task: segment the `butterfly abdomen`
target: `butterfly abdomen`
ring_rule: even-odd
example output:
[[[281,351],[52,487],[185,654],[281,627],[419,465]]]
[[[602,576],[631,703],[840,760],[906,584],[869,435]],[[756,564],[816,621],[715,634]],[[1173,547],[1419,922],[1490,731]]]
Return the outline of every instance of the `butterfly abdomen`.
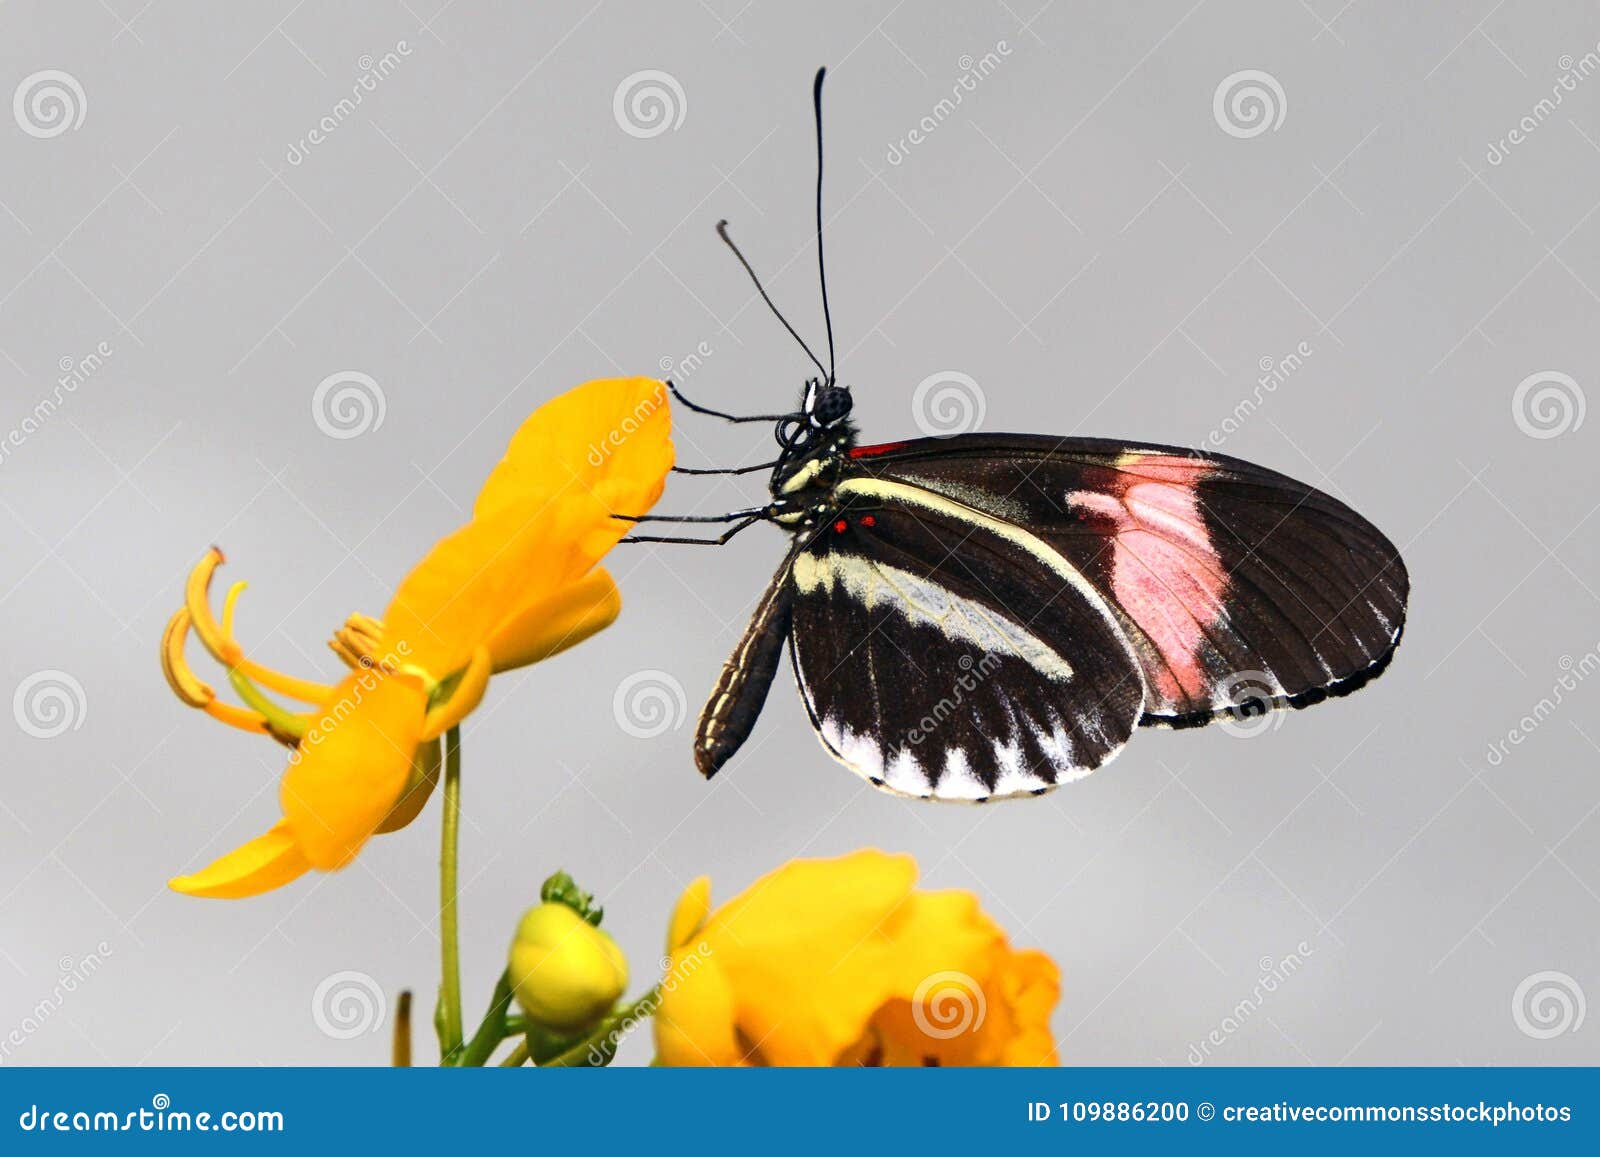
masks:
[[[793,555],[782,564],[757,606],[737,646],[726,661],[700,716],[695,739],[694,755],[697,768],[708,779],[741,747],[754,727],[776,671],[791,624],[794,594],[790,576]]]

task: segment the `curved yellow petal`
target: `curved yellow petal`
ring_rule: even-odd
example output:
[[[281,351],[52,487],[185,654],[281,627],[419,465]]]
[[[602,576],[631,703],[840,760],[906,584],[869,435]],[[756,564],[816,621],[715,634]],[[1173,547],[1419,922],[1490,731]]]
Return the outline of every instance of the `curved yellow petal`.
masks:
[[[610,575],[603,569],[597,569],[551,596],[528,605],[498,625],[488,640],[488,646],[496,673],[542,661],[583,641],[614,622],[621,610],[620,594]]]
[[[365,670],[352,673],[337,685],[307,731],[282,781],[279,796],[287,823],[307,860],[318,869],[331,870],[344,866],[389,815],[409,780],[415,750],[421,739],[428,696],[414,676]]]
[[[178,892],[199,897],[233,899],[259,894],[287,884],[306,872],[311,866],[298,849],[286,821],[279,821],[272,829],[218,859],[197,873],[173,878],[168,885]]]

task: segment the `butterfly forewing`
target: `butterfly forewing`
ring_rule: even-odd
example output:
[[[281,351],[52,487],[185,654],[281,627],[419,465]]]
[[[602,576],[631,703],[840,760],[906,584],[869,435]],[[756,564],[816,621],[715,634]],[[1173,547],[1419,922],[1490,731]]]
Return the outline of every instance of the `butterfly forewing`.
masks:
[[[1143,683],[1135,654],[1110,608],[1061,555],[1027,531],[914,487],[858,492],[839,488],[848,508],[794,557],[791,647],[799,687],[818,733],[831,754],[878,786],[910,796],[974,800],[1042,791],[1101,766],[1125,743],[1143,711]]]
[[[1237,459],[1159,446],[1133,446],[1105,440],[1010,435],[968,435],[857,449],[850,467],[869,480],[926,488],[960,504],[1026,528],[1066,558],[1111,607],[1138,657],[1146,688],[1145,723],[1188,725],[1268,704],[1299,706],[1353,689],[1383,669],[1398,642],[1405,618],[1408,578],[1398,553],[1383,535],[1341,501],[1290,478]]]

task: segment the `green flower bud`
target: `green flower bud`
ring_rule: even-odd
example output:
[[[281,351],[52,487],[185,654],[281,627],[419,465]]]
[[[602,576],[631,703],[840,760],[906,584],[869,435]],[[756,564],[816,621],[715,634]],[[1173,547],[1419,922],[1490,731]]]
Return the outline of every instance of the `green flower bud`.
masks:
[[[558,871],[545,880],[541,888],[540,897],[541,901],[562,903],[573,909],[591,924],[598,926],[602,921],[604,908],[594,902],[595,898],[592,894],[582,890],[566,871]]]
[[[508,975],[518,1003],[532,1022],[560,1031],[573,1032],[595,1024],[611,1009],[627,987],[628,975],[626,959],[614,940],[564,902],[545,902],[529,910],[520,921],[509,952]]]

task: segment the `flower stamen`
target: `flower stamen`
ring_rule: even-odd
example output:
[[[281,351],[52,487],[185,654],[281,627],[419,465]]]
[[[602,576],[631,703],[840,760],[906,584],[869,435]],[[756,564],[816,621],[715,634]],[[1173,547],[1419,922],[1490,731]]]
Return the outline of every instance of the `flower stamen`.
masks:
[[[351,614],[329,642],[329,646],[342,661],[353,670],[379,668],[392,673],[395,669],[393,661],[380,656],[380,651],[383,645],[384,627],[381,621],[370,616],[357,612]]]
[[[218,700],[214,690],[193,672],[186,660],[185,646],[191,625],[189,611],[180,608],[169,621],[163,635],[161,654],[162,668],[170,687],[181,701],[188,705],[202,710],[227,725],[256,734],[271,734],[265,716]]]
[[[240,668],[234,667],[228,671],[228,678],[235,691],[246,704],[261,716],[267,733],[287,746],[296,747],[311,725],[311,720],[306,716],[289,711],[267,697]]]

